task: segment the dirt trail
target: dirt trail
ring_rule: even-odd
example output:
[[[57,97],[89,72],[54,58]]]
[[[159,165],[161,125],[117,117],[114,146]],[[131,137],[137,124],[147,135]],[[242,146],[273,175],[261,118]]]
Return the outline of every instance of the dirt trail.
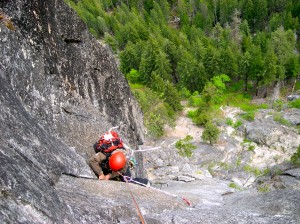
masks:
[[[191,119],[187,117],[187,114],[189,110],[195,110],[195,108],[187,107],[187,102],[182,100],[181,104],[182,104],[184,108],[183,110],[177,119],[174,127],[165,126],[165,136],[167,137],[184,138],[188,135],[192,136],[195,140],[200,140],[202,135],[203,129],[203,127],[199,127],[194,124],[193,123]]]

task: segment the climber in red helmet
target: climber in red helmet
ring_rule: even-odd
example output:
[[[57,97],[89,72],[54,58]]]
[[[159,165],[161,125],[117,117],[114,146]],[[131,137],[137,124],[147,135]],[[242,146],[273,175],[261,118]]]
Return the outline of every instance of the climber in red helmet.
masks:
[[[98,180],[106,180],[113,179],[120,175],[125,173],[127,168],[126,152],[122,140],[116,131],[110,131],[102,135],[99,140],[95,143],[94,147],[96,154],[89,159],[89,165],[98,176]]]

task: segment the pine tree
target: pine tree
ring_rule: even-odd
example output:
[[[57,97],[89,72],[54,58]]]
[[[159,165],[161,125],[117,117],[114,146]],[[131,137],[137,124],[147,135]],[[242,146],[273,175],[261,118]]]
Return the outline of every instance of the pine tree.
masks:
[[[205,128],[202,134],[202,139],[205,141],[209,141],[210,145],[212,145],[217,142],[217,141],[219,137],[220,131],[217,126],[213,124],[210,122],[208,122],[205,126]]]

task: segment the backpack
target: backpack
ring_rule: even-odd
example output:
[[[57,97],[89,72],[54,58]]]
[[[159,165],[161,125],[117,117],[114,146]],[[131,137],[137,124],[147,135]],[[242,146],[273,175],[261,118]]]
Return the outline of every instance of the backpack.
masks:
[[[120,138],[117,132],[111,131],[112,132],[108,132],[102,135],[96,144],[96,147],[97,151],[103,152],[106,153],[110,153],[116,149],[124,147],[122,139]]]

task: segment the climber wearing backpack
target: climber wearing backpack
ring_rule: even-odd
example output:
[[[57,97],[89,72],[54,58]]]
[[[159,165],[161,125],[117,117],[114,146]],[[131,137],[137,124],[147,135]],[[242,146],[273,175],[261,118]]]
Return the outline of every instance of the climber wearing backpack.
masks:
[[[89,159],[89,165],[98,176],[98,180],[106,180],[113,179],[120,175],[125,173],[127,168],[126,152],[122,140],[116,131],[110,131],[102,135],[99,140],[95,143],[94,147],[96,154]]]

